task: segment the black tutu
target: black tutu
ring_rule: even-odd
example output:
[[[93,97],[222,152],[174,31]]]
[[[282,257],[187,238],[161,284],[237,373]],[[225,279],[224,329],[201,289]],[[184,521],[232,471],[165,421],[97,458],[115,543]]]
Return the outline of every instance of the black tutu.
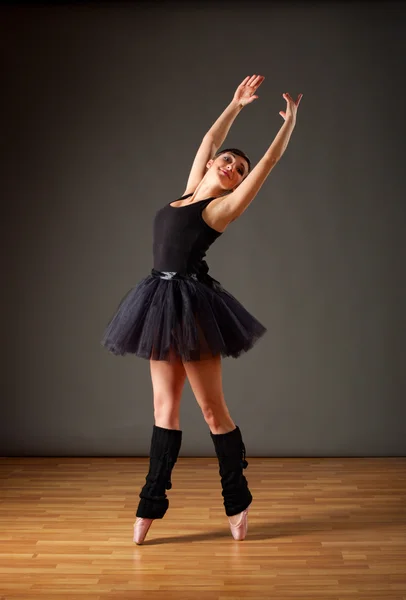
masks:
[[[194,361],[218,355],[236,358],[251,349],[256,342],[267,330],[257,319],[250,314],[236,298],[224,289],[220,283],[207,275],[205,281],[199,280],[195,276],[157,271],[153,269],[150,275],[143,279],[124,296],[105,330],[101,343],[106,349],[116,355],[134,354],[142,358],[158,360],[169,360],[172,355],[179,357],[184,361]]]

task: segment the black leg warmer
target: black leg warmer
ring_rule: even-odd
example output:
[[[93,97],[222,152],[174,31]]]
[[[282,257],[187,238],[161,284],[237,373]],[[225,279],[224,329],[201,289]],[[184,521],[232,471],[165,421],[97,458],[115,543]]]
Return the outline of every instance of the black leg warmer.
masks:
[[[219,462],[219,473],[221,477],[222,495],[224,499],[224,503],[225,511],[227,516],[232,516],[241,512],[247,508],[252,500],[252,496],[248,486],[248,482],[243,474],[243,470],[249,465],[245,458],[245,447],[242,438],[240,429],[237,425],[233,431],[223,434],[214,434],[210,432]]]
[[[164,490],[168,490],[172,488],[171,477],[172,470],[177,460],[182,440],[182,431],[162,428],[154,425],[152,435],[150,453],[150,463],[148,475],[146,477],[146,482],[140,493],[140,500],[136,514],[137,517],[156,519],[163,518],[169,506],[169,501]]]

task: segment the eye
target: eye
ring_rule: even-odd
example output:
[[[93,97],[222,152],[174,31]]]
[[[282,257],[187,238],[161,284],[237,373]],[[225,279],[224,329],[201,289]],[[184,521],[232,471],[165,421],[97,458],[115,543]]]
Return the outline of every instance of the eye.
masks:
[[[244,173],[244,169],[241,167],[240,166],[237,170],[240,174],[241,175],[243,176]],[[230,159],[230,156],[228,155],[223,155],[223,159],[226,160]]]

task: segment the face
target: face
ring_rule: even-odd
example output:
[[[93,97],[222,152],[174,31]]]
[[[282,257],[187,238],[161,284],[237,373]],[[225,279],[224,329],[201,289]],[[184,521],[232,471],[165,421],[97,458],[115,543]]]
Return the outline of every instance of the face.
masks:
[[[227,152],[209,161],[208,166],[212,175],[220,184],[223,189],[228,190],[234,190],[241,183],[248,173],[248,162],[243,158],[230,152]]]

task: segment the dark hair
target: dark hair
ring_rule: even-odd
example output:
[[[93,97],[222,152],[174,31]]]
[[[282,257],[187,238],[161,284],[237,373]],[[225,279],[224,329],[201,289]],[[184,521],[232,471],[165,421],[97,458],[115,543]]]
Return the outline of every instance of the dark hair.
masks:
[[[224,149],[217,151],[213,158],[215,158],[224,153],[230,152],[243,158],[247,161],[248,165],[248,173],[250,172],[251,168],[251,162],[247,155],[242,151],[238,149],[234,148],[226,148],[228,149]]]

